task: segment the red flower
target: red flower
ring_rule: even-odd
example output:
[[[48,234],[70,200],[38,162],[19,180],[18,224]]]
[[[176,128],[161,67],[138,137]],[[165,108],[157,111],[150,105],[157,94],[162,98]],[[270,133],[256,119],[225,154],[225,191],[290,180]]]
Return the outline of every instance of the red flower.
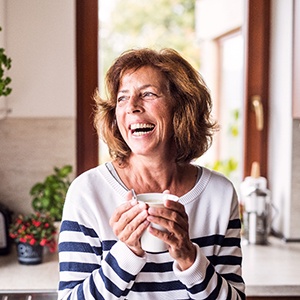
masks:
[[[11,238],[17,242],[28,243],[32,245],[40,245],[49,247],[51,251],[55,251],[56,247],[56,238],[55,234],[56,232],[56,228],[54,224],[54,219],[46,214],[35,213],[25,216],[21,215],[16,218],[15,222],[10,225],[9,234]]]
[[[13,239],[15,239],[17,236],[17,234],[10,233],[9,236]]]
[[[46,240],[45,238],[41,240],[40,244],[41,246],[45,246],[47,243],[47,238]]]
[[[27,242],[26,238],[22,237],[19,239],[20,242],[25,243]]]
[[[26,234],[25,236],[26,240],[27,238],[28,240],[33,238],[33,235],[31,234]]]
[[[39,221],[33,220],[32,222],[35,227],[37,227],[41,226],[42,223]]]
[[[36,241],[33,237],[29,242],[30,245],[35,245]]]

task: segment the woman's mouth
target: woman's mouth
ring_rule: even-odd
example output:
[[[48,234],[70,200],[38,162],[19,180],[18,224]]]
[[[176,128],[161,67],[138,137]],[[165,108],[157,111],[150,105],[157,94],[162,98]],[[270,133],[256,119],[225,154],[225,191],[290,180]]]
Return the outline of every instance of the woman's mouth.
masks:
[[[154,124],[148,123],[135,123],[137,124],[132,124],[131,123],[130,128],[132,135],[137,136],[139,136],[147,134],[153,130],[155,126]]]

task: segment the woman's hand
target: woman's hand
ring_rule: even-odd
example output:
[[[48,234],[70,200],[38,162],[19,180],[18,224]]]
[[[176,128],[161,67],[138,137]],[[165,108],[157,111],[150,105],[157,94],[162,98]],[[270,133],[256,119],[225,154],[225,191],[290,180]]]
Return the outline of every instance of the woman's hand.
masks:
[[[110,220],[110,226],[112,227],[114,234],[132,250],[136,255],[141,256],[144,254],[144,250],[141,247],[140,242],[140,238],[145,229],[149,226],[150,222],[147,219],[148,213],[146,204],[142,202],[138,202],[132,198],[132,193],[128,192],[126,197],[127,201],[118,207],[115,211]]]
[[[162,240],[169,245],[169,252],[172,257],[176,260],[181,270],[185,270],[189,268],[194,262],[196,257],[196,249],[189,237],[189,230],[188,217],[185,211],[184,207],[181,203],[170,200],[166,200],[163,208],[157,207],[149,207],[148,212],[149,216],[147,218],[148,221],[162,226],[166,228],[169,232],[164,232],[149,226],[148,231]]]

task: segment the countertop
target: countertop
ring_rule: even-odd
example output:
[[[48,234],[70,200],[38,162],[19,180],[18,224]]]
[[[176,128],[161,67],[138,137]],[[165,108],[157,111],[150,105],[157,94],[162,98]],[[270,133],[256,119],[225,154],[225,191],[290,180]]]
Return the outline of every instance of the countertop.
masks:
[[[34,290],[41,291],[47,291],[52,292],[57,290],[58,286],[59,277],[58,262],[58,252],[51,253],[44,248],[44,252],[43,263],[36,265],[23,265],[18,262],[17,256],[16,249],[15,245],[12,245],[11,253],[8,255],[0,256],[0,292],[5,291],[13,291],[17,290],[22,291],[30,291]]]
[[[292,242],[287,243],[274,237],[269,237],[269,245],[250,245],[242,244],[243,256],[243,275],[246,285],[246,292],[247,296],[300,296],[300,243]]]
[[[247,296],[300,296],[300,243],[286,243],[270,236],[269,241],[269,245],[242,245],[243,255],[243,275],[246,285],[246,292]],[[57,253],[44,253],[44,259],[42,264],[30,266],[18,264],[15,247],[12,247],[12,252],[6,256],[0,256],[0,291],[10,291],[14,290],[23,291],[29,290],[50,291],[56,291],[59,279],[58,272],[58,257]]]

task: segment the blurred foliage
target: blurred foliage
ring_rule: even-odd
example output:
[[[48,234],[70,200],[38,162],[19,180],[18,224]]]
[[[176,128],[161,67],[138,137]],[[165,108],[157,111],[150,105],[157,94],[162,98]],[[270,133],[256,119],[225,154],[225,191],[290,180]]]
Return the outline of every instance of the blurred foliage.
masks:
[[[240,113],[238,109],[234,109],[231,114],[232,118],[232,122],[230,122],[229,127],[230,134],[234,137],[237,137],[239,134],[239,117]]]
[[[0,96],[7,96],[11,93],[12,89],[9,86],[11,82],[11,78],[5,75],[5,72],[11,68],[11,64],[12,60],[5,54],[5,50],[4,48],[0,48]],[[0,26],[0,31],[2,31],[2,29]]]
[[[231,173],[237,170],[238,165],[238,161],[235,159],[231,157],[230,159],[222,160],[217,160],[211,165],[207,165],[208,168],[212,169],[221,173],[228,177],[230,177]]]
[[[207,167],[221,173],[230,178],[231,178],[232,173],[238,169],[238,160],[233,157],[229,157],[231,158],[221,160],[217,160],[212,164],[207,164]],[[231,112],[230,117],[231,115],[231,120],[228,126],[228,138],[232,138],[234,139],[238,137],[239,133],[239,122],[240,114],[239,109],[235,109]]]
[[[120,55],[123,51],[134,48],[148,47],[158,49],[168,47],[173,48],[178,51],[197,69],[199,69],[199,49],[197,42],[195,28],[195,0],[141,0],[137,1],[133,0],[115,0],[111,13],[109,18],[104,18],[108,21],[100,20],[100,38],[102,73],[104,75],[115,58]],[[104,4],[100,2],[100,10],[105,8]]]

